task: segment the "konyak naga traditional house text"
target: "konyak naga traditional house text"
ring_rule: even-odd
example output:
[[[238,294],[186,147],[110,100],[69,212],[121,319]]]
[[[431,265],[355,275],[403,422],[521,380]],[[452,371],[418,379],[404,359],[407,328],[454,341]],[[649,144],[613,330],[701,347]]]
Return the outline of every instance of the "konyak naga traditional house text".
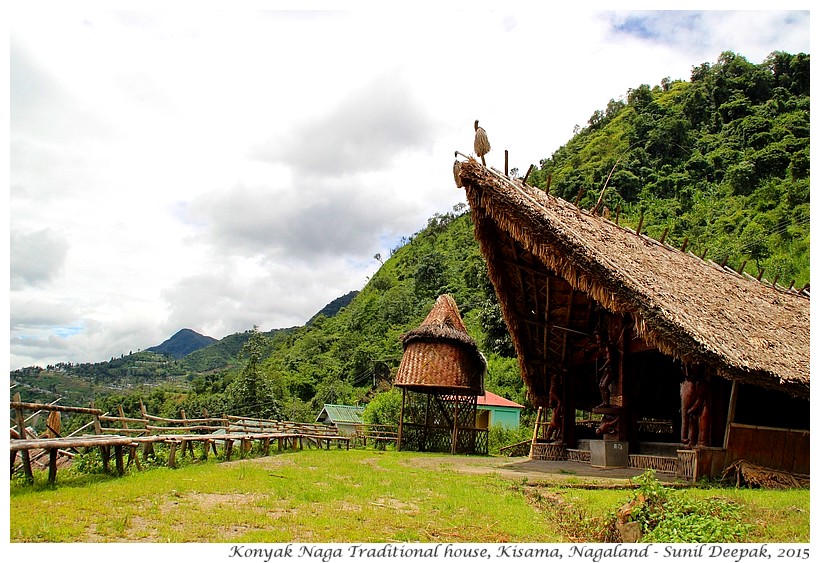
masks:
[[[595,465],[645,467],[689,477],[716,476],[739,460],[776,470],[799,474],[809,474],[810,301],[808,288],[798,291],[753,278],[650,238],[487,167],[472,158],[455,162],[456,183],[465,189],[480,247],[512,338],[531,401],[541,412],[530,456],[545,459],[574,459]]]

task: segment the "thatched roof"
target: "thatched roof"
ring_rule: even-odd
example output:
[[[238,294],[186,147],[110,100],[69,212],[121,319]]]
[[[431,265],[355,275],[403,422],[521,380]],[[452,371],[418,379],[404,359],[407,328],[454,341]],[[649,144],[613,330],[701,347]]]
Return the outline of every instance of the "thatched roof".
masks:
[[[464,186],[473,214],[476,233],[520,358],[525,353],[523,320],[515,316],[511,303],[514,291],[523,291],[523,283],[511,283],[508,271],[522,265],[509,262],[509,244],[535,258],[527,267],[553,272],[565,280],[573,290],[582,291],[612,313],[632,315],[637,336],[661,352],[687,362],[698,362],[713,366],[718,375],[808,398],[809,390],[810,301],[809,296],[761,282],[639,234],[516,180],[511,180],[471,158],[456,165],[457,184]]]
[[[457,305],[451,295],[441,295],[423,322],[417,328],[407,332],[401,337],[404,353],[394,381],[396,386],[420,390],[428,390],[437,392],[449,390],[470,395],[483,395],[483,380],[487,369],[486,360],[479,350],[475,341],[468,333],[459,313]]]

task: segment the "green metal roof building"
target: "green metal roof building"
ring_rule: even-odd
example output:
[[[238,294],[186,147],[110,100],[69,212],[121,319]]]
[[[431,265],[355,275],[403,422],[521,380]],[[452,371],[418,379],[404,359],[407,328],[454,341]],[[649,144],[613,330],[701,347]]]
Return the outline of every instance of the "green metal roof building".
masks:
[[[365,407],[359,406],[325,404],[316,419],[317,422],[336,426],[340,434],[351,435],[355,434],[356,429],[356,425],[364,423],[361,417]]]

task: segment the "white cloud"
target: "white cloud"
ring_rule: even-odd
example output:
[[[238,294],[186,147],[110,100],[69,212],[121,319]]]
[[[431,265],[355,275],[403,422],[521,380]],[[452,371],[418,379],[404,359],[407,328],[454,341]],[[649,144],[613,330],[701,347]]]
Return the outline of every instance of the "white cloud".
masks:
[[[68,249],[69,243],[50,229],[46,228],[35,232],[28,233],[12,232],[10,239],[10,267],[11,289],[20,290],[28,286],[37,286],[42,285],[55,278],[59,273],[63,266]]]
[[[11,367],[67,361],[98,361],[158,344],[184,326],[218,338],[257,324],[265,329],[301,324],[333,298],[362,286],[379,265],[371,258],[422,227],[433,213],[448,211],[464,197],[452,182],[453,150],[471,151],[473,119],[480,119],[494,145],[487,162],[501,169],[506,148],[512,165],[522,170],[555,152],[593,112],[642,83],[656,84],[665,77],[688,79],[691,69],[730,49],[757,63],[772,50],[809,51],[808,12],[595,12],[534,8],[513,2],[494,12],[472,3],[426,10],[361,9],[348,12],[208,10],[107,11],[103,9],[18,9],[10,14],[10,99]]]

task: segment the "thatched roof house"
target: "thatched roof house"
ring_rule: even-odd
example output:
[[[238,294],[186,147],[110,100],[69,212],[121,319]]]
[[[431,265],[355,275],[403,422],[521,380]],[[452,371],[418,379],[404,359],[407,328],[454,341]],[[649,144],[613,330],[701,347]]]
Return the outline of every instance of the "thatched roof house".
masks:
[[[748,276],[650,238],[488,168],[471,158],[454,164],[455,183],[466,190],[479,243],[515,348],[532,404],[551,414],[549,423],[539,418],[532,449],[547,459],[563,459],[587,442],[600,457],[600,442],[618,442],[629,450],[629,463],[651,463],[652,468],[675,467],[690,479],[702,474],[717,476],[733,461],[740,459],[797,473],[809,473],[808,445],[810,370],[810,292],[788,289]],[[577,419],[577,412],[588,413],[586,419]]]
[[[550,314],[543,309],[552,305],[531,282],[541,269],[545,275],[555,274],[568,284],[568,291],[582,292],[613,313],[628,314],[634,319],[636,336],[663,353],[688,363],[695,362],[712,365],[720,376],[809,398],[809,361],[810,305],[808,295],[770,285],[644,236],[517,181],[509,179],[471,159],[459,164],[458,181],[464,186],[473,212],[476,233],[520,358],[531,357],[531,323],[542,323]],[[533,378],[532,365],[522,365],[525,378]],[[572,301],[563,303],[563,307],[573,307]]]

